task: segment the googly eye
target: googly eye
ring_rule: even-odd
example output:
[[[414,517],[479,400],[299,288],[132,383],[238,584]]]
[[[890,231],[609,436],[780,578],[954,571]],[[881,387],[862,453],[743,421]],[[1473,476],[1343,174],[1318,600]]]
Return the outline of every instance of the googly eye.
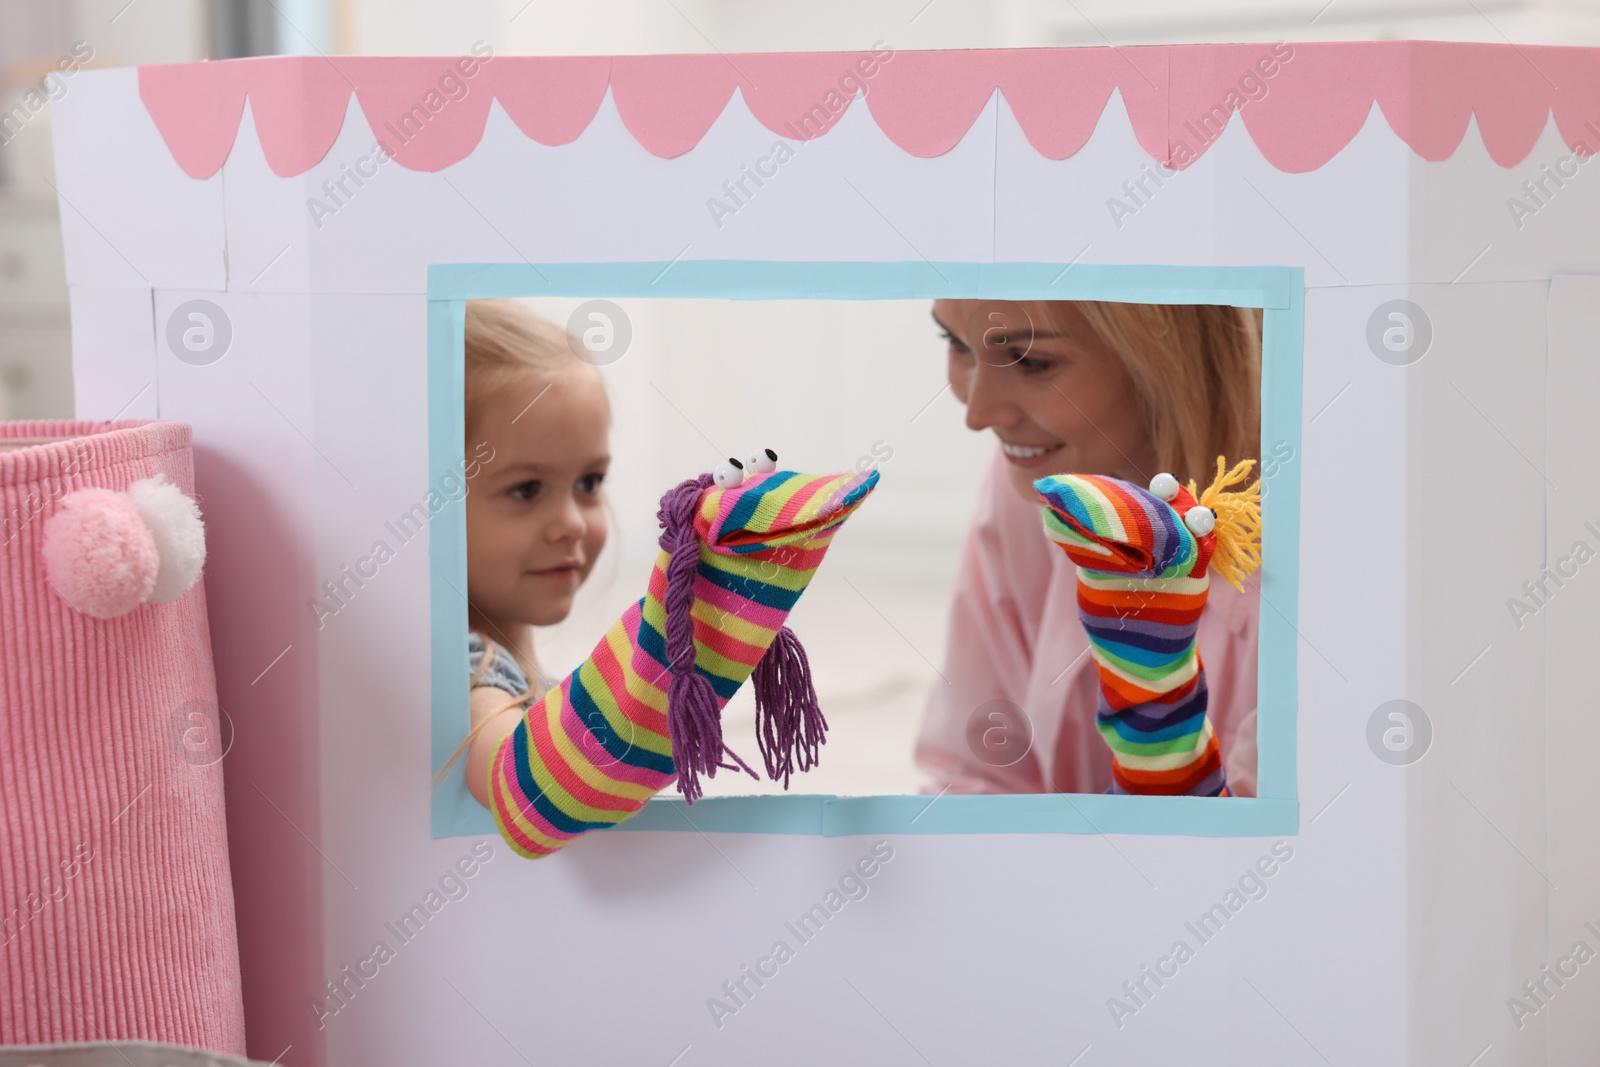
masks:
[[[744,479],[744,465],[736,458],[730,457],[725,462],[719,463],[712,473],[714,482],[719,488],[730,489],[740,486]]]
[[[1172,501],[1178,494],[1180,486],[1178,480],[1170,473],[1162,472],[1153,477],[1149,484],[1149,491],[1164,501]]]
[[[1195,506],[1187,511],[1184,516],[1184,522],[1193,534],[1197,536],[1205,536],[1213,531],[1215,524],[1215,514],[1210,508],[1203,506]]]
[[[777,466],[776,462],[777,458],[776,453],[770,449],[759,449],[750,453],[745,462],[749,468],[758,473],[769,473],[775,471]]]

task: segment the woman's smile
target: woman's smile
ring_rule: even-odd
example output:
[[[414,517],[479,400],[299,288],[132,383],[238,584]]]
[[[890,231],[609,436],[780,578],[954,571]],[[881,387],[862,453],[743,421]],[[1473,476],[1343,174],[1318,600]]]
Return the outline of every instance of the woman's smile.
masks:
[[[1002,450],[1009,462],[1020,467],[1030,468],[1041,464],[1061,450],[1065,446],[1060,443],[1041,445],[1014,444],[1001,439]]]

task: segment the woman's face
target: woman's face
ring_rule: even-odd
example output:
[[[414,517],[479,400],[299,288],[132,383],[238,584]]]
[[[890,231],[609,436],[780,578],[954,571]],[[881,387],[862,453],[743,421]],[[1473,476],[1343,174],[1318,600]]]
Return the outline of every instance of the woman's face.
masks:
[[[487,455],[466,497],[468,598],[474,612],[496,627],[516,624],[551,625],[568,615],[576,589],[587,577],[608,535],[600,487],[608,466],[608,406],[600,376],[586,366],[577,366],[548,381],[522,374],[492,396],[475,415],[466,445],[466,455]]]
[[[1073,304],[1060,301],[1048,319],[1041,301],[935,300],[932,315],[948,339],[948,375],[953,394],[966,406],[966,423],[972,430],[992,430],[1000,440],[1015,491],[1031,503],[1038,500],[1031,482],[1051,474],[1078,473],[1110,475],[1144,486],[1156,472],[1153,451],[1132,380],[1121,358],[1100,339]]]

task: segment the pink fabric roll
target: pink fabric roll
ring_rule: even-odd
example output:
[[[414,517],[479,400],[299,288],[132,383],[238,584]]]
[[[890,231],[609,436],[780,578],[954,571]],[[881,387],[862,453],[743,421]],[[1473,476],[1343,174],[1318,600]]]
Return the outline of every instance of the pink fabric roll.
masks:
[[[96,619],[73,610],[47,583],[40,548],[45,526],[65,493],[92,485],[118,491],[159,472],[191,496],[194,490],[190,428],[173,421],[82,422],[48,420],[0,423],[0,1045],[138,1039],[244,1054],[245,1046],[239,960],[225,821],[221,755],[228,730],[219,715],[202,581],[168,604],[143,604],[116,618]],[[59,439],[15,450],[5,442],[33,438]]]

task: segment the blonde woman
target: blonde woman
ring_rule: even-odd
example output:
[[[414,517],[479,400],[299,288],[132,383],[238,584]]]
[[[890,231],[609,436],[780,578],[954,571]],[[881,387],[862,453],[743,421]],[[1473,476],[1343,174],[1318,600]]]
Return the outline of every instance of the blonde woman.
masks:
[[[1260,310],[1204,305],[1147,305],[1107,302],[938,300],[932,316],[946,337],[949,382],[972,430],[993,432],[997,446],[985,474],[961,558],[943,667],[930,696],[915,748],[915,762],[934,779],[922,791],[974,793],[1106,792],[1112,783],[1111,754],[1097,732],[1098,678],[1078,612],[1076,567],[1042,532],[1040,504],[1031,483],[1050,474],[1101,474],[1146,486],[1159,471],[1205,486],[1215,474],[1216,457],[1259,460]],[[1225,582],[1214,582],[1196,635],[1210,685],[1210,711],[1232,795],[1255,796],[1258,583],[1241,593]]]

